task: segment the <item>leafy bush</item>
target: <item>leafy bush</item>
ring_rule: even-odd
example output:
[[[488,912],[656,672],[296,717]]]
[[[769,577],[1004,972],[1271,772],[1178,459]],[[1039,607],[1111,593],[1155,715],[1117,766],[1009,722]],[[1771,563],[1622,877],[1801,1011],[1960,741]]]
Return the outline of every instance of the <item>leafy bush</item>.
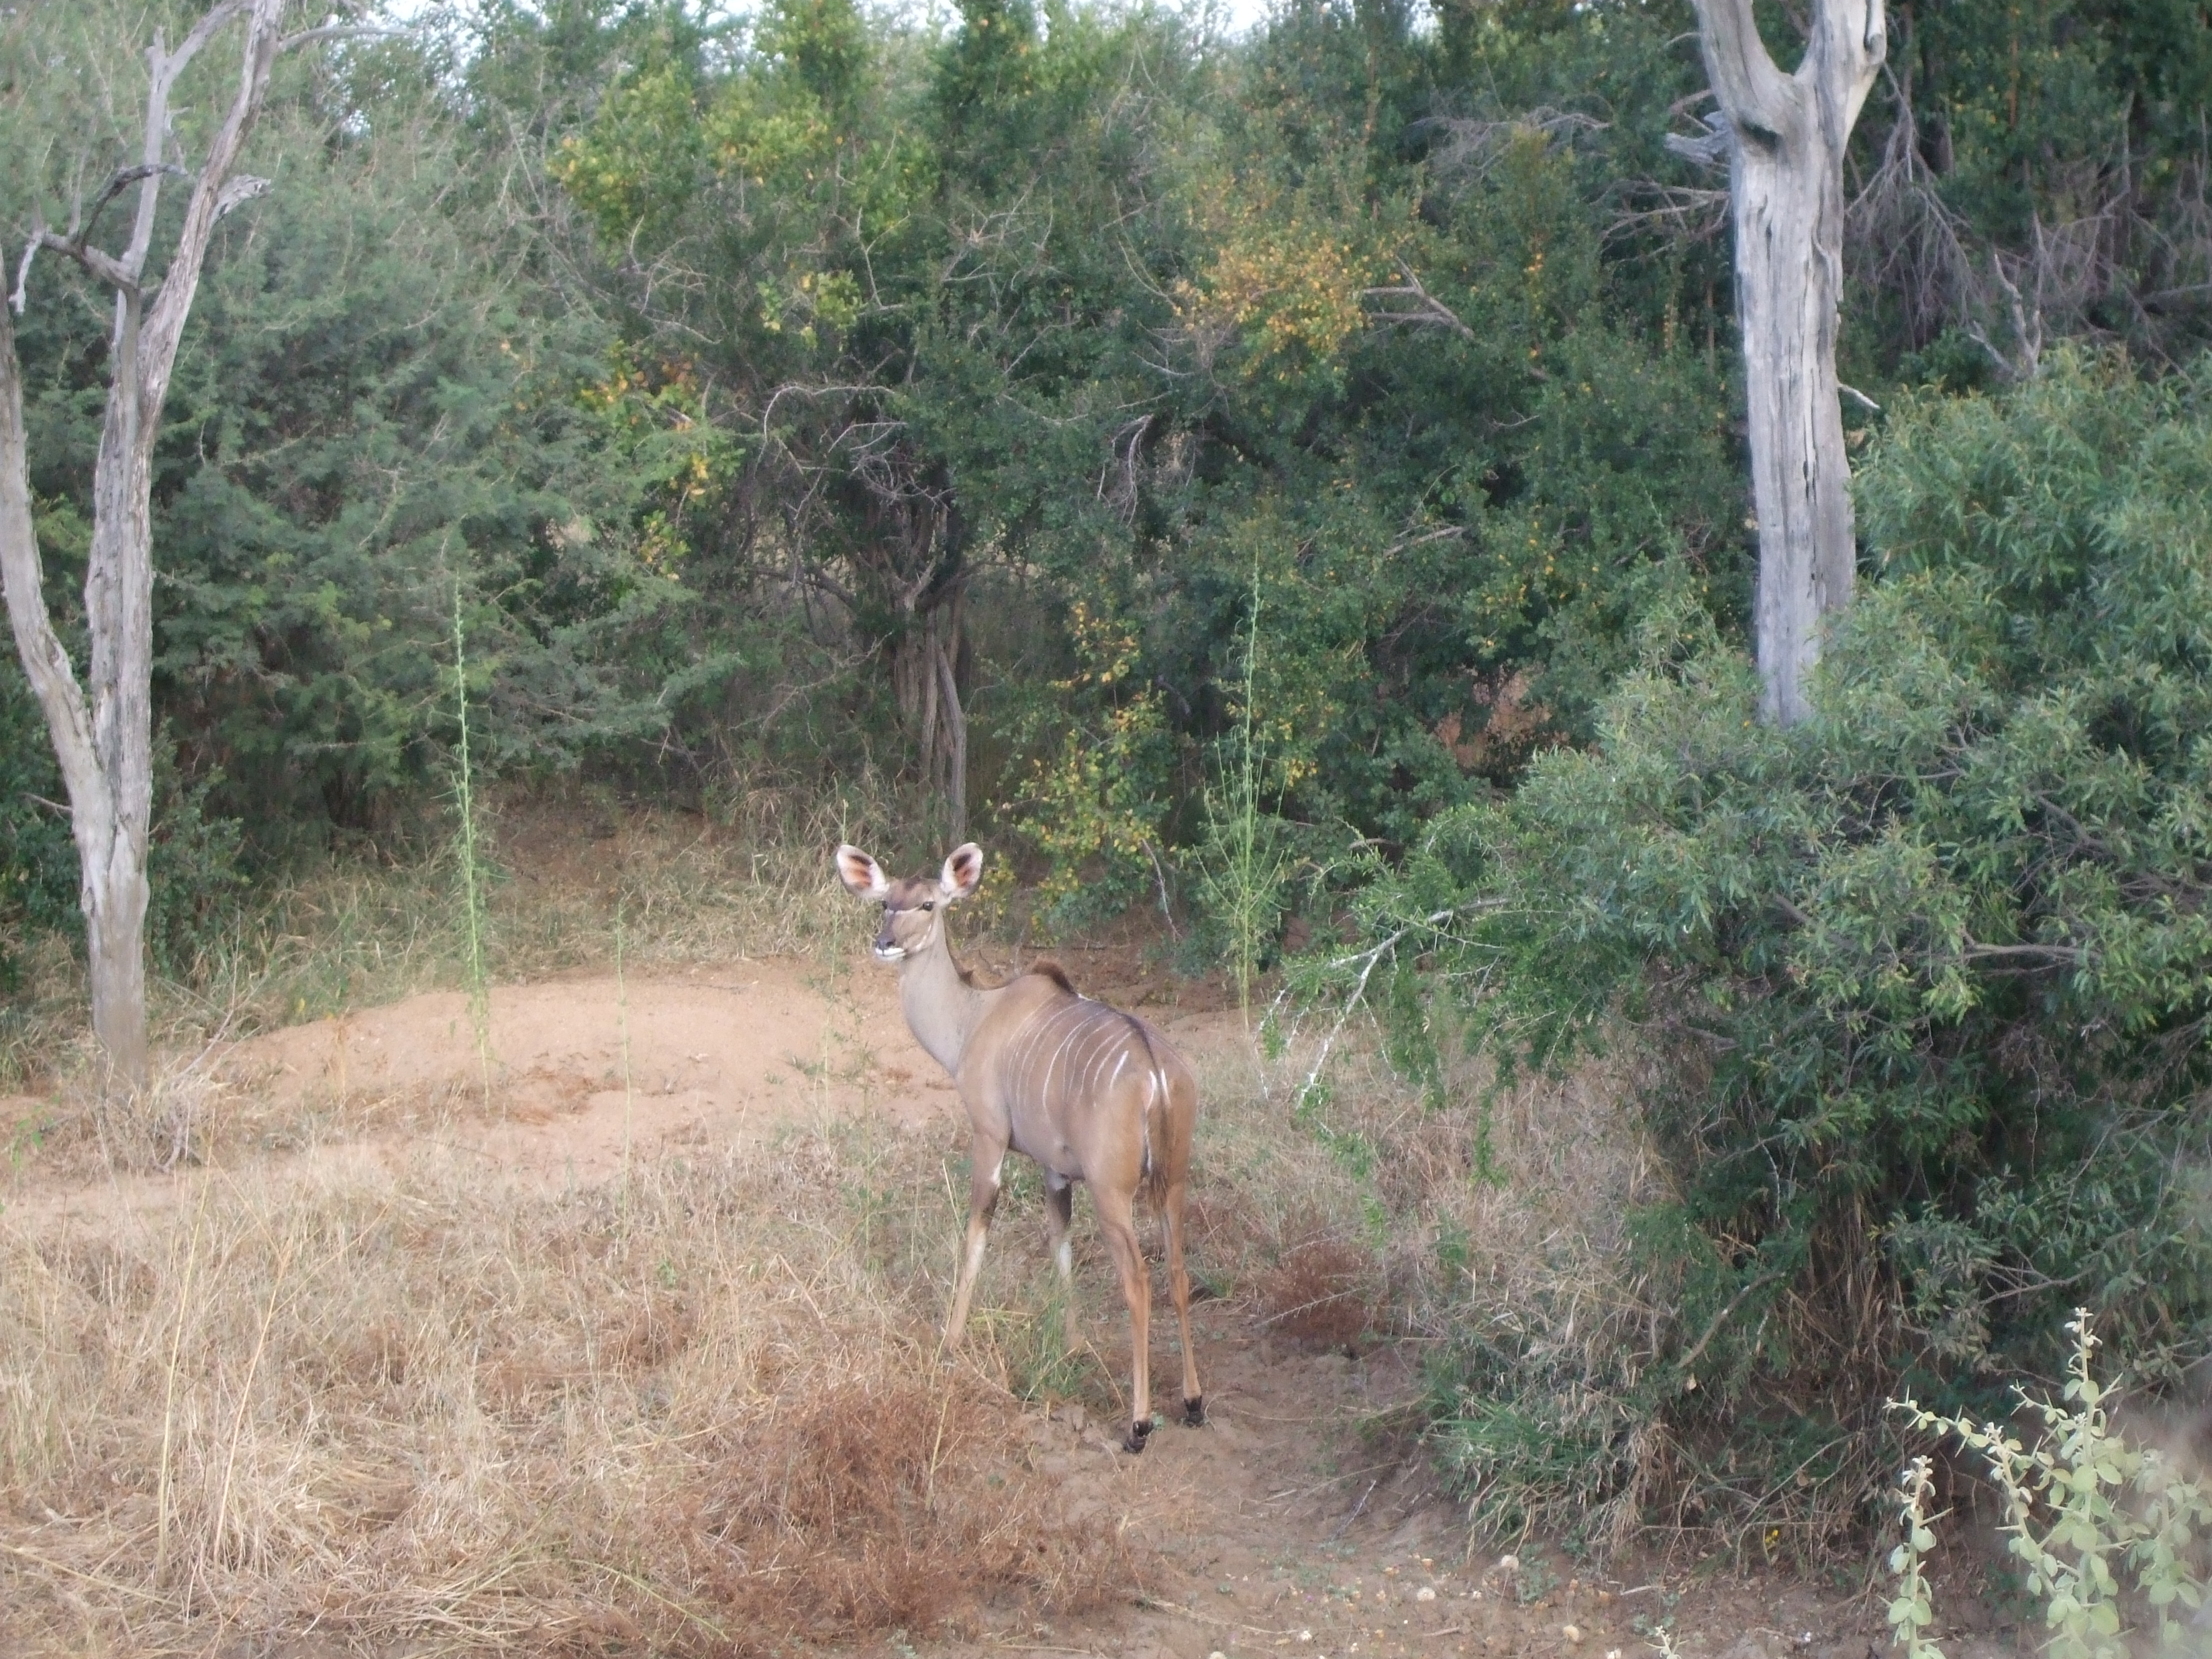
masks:
[[[1860,480],[1874,568],[1825,662],[1814,719],[1785,733],[1756,724],[1753,671],[1698,611],[1677,606],[1647,629],[1643,662],[1605,703],[1597,744],[1541,757],[1512,800],[1446,815],[1401,877],[1364,901],[1371,925],[1451,970],[1423,979],[1410,1038],[1441,1024],[1431,1010],[1469,989],[1474,1030],[1507,1065],[1555,1064],[1624,1033],[1652,1057],[1643,1115],[1675,1194],[1638,1218],[1638,1252],[1666,1325],[1647,1358],[1625,1364],[1611,1455],[1641,1425],[1658,1425],[1674,1448],[1683,1519],[1741,1534],[1794,1522],[1822,1534],[1862,1520],[1880,1479],[1881,1401],[1899,1389],[1966,1410],[2008,1377],[2060,1370],[2049,1335],[2074,1302],[2089,1304],[2153,1385],[2172,1384],[2212,1346],[2212,1232],[2206,1204],[2212,973],[2212,368],[2148,383],[2118,360],[2066,356],[2006,398],[1906,403]]]

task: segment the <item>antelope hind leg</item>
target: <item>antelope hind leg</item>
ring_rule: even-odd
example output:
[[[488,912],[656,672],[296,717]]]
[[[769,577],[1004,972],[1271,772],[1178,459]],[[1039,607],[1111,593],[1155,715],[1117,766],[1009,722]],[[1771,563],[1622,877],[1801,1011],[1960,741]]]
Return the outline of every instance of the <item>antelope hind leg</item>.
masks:
[[[1073,1184],[1054,1176],[1047,1176],[1046,1212],[1048,1237],[1057,1269],[1063,1353],[1073,1353],[1076,1346],[1074,1304],[1072,1290],[1072,1249],[1070,1240],[1072,1217]]]
[[[1133,1224],[1130,1197],[1094,1189],[1094,1200],[1109,1249],[1119,1273],[1130,1317],[1133,1370],[1130,1425],[1122,1443],[1131,1453],[1142,1453],[1152,1429],[1148,1370],[1150,1279]]]
[[[1168,1188],[1161,1211],[1171,1290],[1182,1350],[1182,1401],[1185,1423],[1191,1426],[1200,1426],[1205,1419],[1203,1395],[1197,1366],[1189,1315],[1190,1284],[1184,1258],[1186,1185],[1178,1182]]]

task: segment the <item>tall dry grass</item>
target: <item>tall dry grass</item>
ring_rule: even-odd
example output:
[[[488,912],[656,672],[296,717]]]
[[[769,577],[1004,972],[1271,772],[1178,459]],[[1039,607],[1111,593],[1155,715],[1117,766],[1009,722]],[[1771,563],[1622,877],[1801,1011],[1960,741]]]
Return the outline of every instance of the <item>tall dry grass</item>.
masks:
[[[775,1146],[638,1161],[621,1184],[551,1197],[422,1151],[395,1168],[324,1146],[276,1170],[194,1167],[210,1038],[459,982],[450,871],[352,866],[287,889],[198,992],[168,991],[172,1066],[156,1100],[112,1125],[85,1107],[110,1164],[175,1167],[174,1200],[65,1231],[27,1212],[0,1212],[0,1652],[185,1652],[313,1629],[358,1651],[736,1651],[973,1618],[986,1605],[1067,1610],[1127,1589],[1146,1561],[1111,1516],[1075,1504],[1020,1455],[1039,1395],[1072,1392],[1115,1415],[1121,1358],[1059,1356],[1033,1178],[1016,1164],[961,1370],[930,1363],[959,1224],[960,1152],[861,1124],[819,1124]],[[1396,1078],[1354,1021],[1334,1049],[1326,1105],[1297,1109],[1316,1032],[1268,1059],[1227,1012],[1182,1030],[1205,1087],[1192,1217],[1195,1276],[1271,1337],[1331,1347],[1396,1340],[1442,1358],[1475,1336],[1540,1371],[1549,1409],[1606,1424],[1609,1388],[1655,1338],[1622,1234],[1631,1207],[1657,1194],[1616,1077],[1601,1073],[1528,1085],[1487,1103],[1480,1066],[1462,1066],[1439,1109]],[[821,854],[846,828],[765,800],[750,817],[638,817],[592,799],[510,798],[493,818],[489,938],[498,978],[612,965],[618,931],[624,966],[774,954],[841,962],[860,952],[867,916],[830,883]],[[1599,1536],[1626,1536],[1665,1447],[1638,1442],[1539,1491],[1524,1468],[1455,1466],[1453,1475],[1483,1525],[1545,1529],[1596,1510]],[[1093,1229],[1079,1215],[1079,1330],[1110,1353],[1121,1327]],[[1411,1446],[1424,1419],[1402,1413],[1375,1425]]]
[[[327,1157],[277,1171],[202,1170],[176,1182],[171,1199],[65,1227],[21,1211],[0,1215],[0,1650],[14,1654],[253,1651],[311,1630],[344,1651],[759,1653],[799,1638],[971,1626],[982,1608],[1067,1612],[1142,1586],[1144,1561],[1120,1516],[1079,1504],[1020,1454],[1038,1419],[1005,1386],[1006,1360],[988,1340],[957,1370],[932,1359],[954,1223],[943,1211],[941,1151],[856,1125],[793,1131],[781,1144],[640,1163],[625,1185],[544,1196],[429,1152],[392,1172],[369,1158]]]
[[[1605,1551],[1650,1535],[1651,1500],[1674,1449],[1630,1410],[1623,1394],[1656,1353],[1667,1327],[1633,1255],[1628,1231],[1636,1211],[1668,1195],[1635,1117],[1631,1079],[1621,1064],[1587,1066],[1565,1077],[1528,1077],[1502,1091],[1480,1056],[1452,1063],[1440,1106],[1391,1070],[1382,1047],[1355,1019],[1329,1051],[1322,1103],[1297,1105],[1332,1020],[1325,1017],[1295,1032],[1273,1058],[1247,1046],[1222,1051],[1203,1069],[1209,1109],[1200,1125],[1196,1234],[1208,1242],[1202,1270],[1243,1302],[1261,1328],[1309,1346],[1359,1350],[1379,1340],[1407,1344],[1419,1354],[1430,1386],[1419,1407],[1377,1420],[1376,1430],[1421,1440],[1461,1498],[1474,1536],[1515,1540],[1539,1535]],[[1544,1431],[1532,1456],[1474,1455],[1454,1424],[1469,1406],[1498,1401],[1524,1413]]]

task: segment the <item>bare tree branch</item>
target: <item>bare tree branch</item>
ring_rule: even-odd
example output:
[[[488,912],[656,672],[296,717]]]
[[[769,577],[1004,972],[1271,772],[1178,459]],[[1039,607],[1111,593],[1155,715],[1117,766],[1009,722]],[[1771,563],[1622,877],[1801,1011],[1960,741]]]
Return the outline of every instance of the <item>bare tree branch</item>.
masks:
[[[1737,131],[1763,142],[1774,142],[1802,118],[1801,88],[1776,67],[1758,33],[1751,0],[1697,0],[1702,44],[1712,86],[1723,112]]]
[[[24,314],[27,300],[27,284],[34,256],[40,244],[38,237],[34,235],[27,240],[24,252],[17,270],[15,283],[9,297],[8,305],[15,316]]]
[[[228,181],[216,197],[214,208],[214,217],[218,220],[227,216],[237,207],[267,194],[273,186],[271,180],[250,175],[239,175]]]
[[[79,240],[67,237],[49,230],[40,230],[34,239],[35,244],[70,258],[102,283],[133,295],[139,292],[137,276],[121,263],[101,250],[86,245]],[[27,274],[28,260],[27,249],[24,269]]]
[[[1409,265],[1401,258],[1395,261],[1404,282],[1398,285],[1370,288],[1362,291],[1362,300],[1399,301],[1408,308],[1372,312],[1370,319],[1378,323],[1444,327],[1465,338],[1474,339],[1474,331],[1455,313],[1428,292]]]
[[[220,0],[194,26],[173,54],[164,51],[162,36],[158,31],[148,50],[149,82],[141,164],[154,170],[143,174],[131,240],[121,263],[137,281],[150,248],[157,207],[163,147],[169,134],[168,98],[177,79],[213,35],[246,9],[248,0]]]
[[[1702,118],[1708,131],[1705,134],[1693,136],[1669,133],[1665,136],[1665,145],[1669,153],[1708,167],[1722,167],[1727,166],[1734,141],[1734,132],[1725,111],[1717,110],[1706,113]]]
[[[118,170],[111,179],[90,210],[72,229],[70,239],[80,245],[88,243],[96,229],[98,222],[106,207],[132,183],[140,182],[153,173],[167,173],[180,177],[186,176],[181,167],[164,163],[142,164]]]
[[[278,44],[277,52],[282,54],[325,40],[350,38],[393,39],[404,36],[404,31],[367,24],[332,23],[304,30],[283,38]]]
[[[0,308],[0,580],[21,660],[49,726],[67,789],[73,800],[85,798],[100,785],[91,720],[73,664],[52,627],[44,598],[43,576],[27,483],[27,436],[23,411],[21,373],[11,318]]]
[[[1504,118],[1475,118],[1446,116],[1428,117],[1416,125],[1420,131],[1442,132],[1444,140],[1431,151],[1430,167],[1440,177],[1459,176],[1465,183],[1480,183],[1516,138],[1562,139],[1578,134],[1606,131],[1610,124],[1583,112],[1540,106]]]
[[[185,321],[193,299],[221,198],[266,89],[280,37],[280,24],[287,0],[252,0],[238,88],[231,107],[209,149],[178,235],[176,250],[144,321],[142,398],[157,409],[164,396]],[[150,226],[152,190],[159,181],[149,179],[142,195],[142,209]],[[200,30],[197,27],[185,44],[193,52],[198,50]],[[181,71],[186,49],[181,46],[174,66]],[[149,122],[149,147],[159,153]]]
[[[1823,105],[1842,94],[1826,117],[1838,123],[1839,134],[1847,137],[1856,120],[1887,53],[1886,12],[1883,0],[1817,0],[1810,43],[1794,79],[1809,91],[1818,89]]]

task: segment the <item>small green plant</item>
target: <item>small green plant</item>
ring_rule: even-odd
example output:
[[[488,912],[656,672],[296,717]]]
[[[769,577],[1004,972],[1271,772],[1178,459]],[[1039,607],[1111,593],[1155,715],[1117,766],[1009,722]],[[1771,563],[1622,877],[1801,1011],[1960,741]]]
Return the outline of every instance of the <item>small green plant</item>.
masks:
[[[454,581],[452,620],[456,710],[459,726],[454,788],[457,818],[455,852],[462,888],[465,981],[483,1088],[487,1101],[489,1097],[491,1059],[484,902],[474,803],[465,655],[465,637],[459,577]]]
[[[1545,1600],[1559,1584],[1559,1574],[1542,1555],[1532,1553],[1522,1561],[1521,1569],[1515,1580],[1515,1589],[1517,1601],[1524,1607]]]
[[[2097,1344],[2087,1310],[2079,1309],[2066,1328],[2075,1339],[2062,1404],[2022,1398],[2042,1419],[2044,1431],[2032,1449],[1996,1422],[1942,1416],[1902,1401],[1916,1427],[1937,1429],[1981,1455],[2005,1500],[2009,1552],[2025,1565],[2027,1589],[2043,1606],[2051,1659],[2124,1659],[2131,1652],[2126,1616],[2140,1604],[2154,1621],[2161,1652],[2212,1655],[2212,1639],[2183,1619],[2205,1603],[2205,1545],[2212,1537],[2212,1480],[2185,1474],[2158,1449],[2136,1447],[2112,1428],[2106,1404],[2115,1388],[2095,1381],[2092,1361]],[[1926,1521],[1926,1458],[1906,1474],[1906,1536],[1890,1559],[1902,1583],[1889,1619],[1909,1659],[1940,1659],[1940,1651],[1923,1634],[1932,1613],[1920,1560],[1936,1541]]]
[[[1239,1008],[1249,1024],[1249,988],[1281,918],[1289,857],[1276,832],[1276,819],[1261,805],[1266,781],[1264,741],[1256,720],[1256,678],[1261,649],[1261,579],[1255,559],[1251,582],[1249,625],[1245,639],[1238,723],[1233,737],[1234,756],[1222,765],[1219,784],[1204,792],[1206,828],[1197,890],[1202,904],[1223,937],[1226,957],[1237,986]]]
[[[1890,1603],[1887,1615],[1894,1643],[1911,1659],[1944,1659],[1941,1649],[1926,1633],[1933,1617],[1931,1592],[1923,1566],[1923,1557],[1936,1547],[1928,1508],[1933,1488],[1932,1462],[1929,1456],[1916,1456],[1900,1477],[1903,1538],[1889,1557],[1889,1568],[1899,1578],[1898,1592]]]

